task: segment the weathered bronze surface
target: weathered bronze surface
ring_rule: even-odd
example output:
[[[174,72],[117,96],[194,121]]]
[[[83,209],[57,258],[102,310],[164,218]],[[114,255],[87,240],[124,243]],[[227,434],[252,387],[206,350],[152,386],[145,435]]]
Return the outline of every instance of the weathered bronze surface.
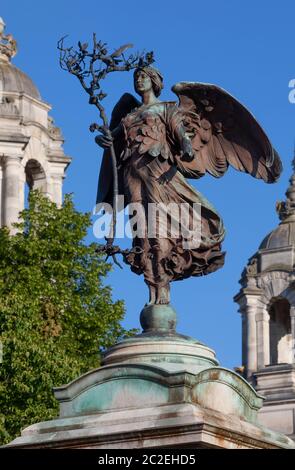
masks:
[[[225,258],[220,246],[224,238],[224,229],[222,221],[215,209],[198,191],[188,184],[185,178],[197,179],[208,173],[217,178],[223,176],[229,165],[240,171],[248,173],[269,183],[275,182],[282,170],[280,159],[263,130],[247,109],[227,92],[214,85],[190,82],[180,82],[172,87],[180,102],[158,100],[164,84],[160,71],[150,65],[154,62],[153,52],[125,56],[125,51],[132,45],[128,44],[110,53],[105,43],[98,42],[94,33],[92,49],[85,43],[78,42],[78,49],[64,47],[64,38],[58,42],[61,67],[76,76],[89,96],[89,103],[98,108],[103,125],[92,124],[89,130],[101,132],[95,139],[97,144],[105,149],[99,177],[97,203],[110,203],[113,208],[113,222],[106,246],[101,249],[116,262],[116,254],[120,253],[136,274],[143,274],[150,291],[149,304],[170,304],[170,282],[208,274],[222,267]],[[124,195],[124,205],[137,203],[142,207],[139,223],[145,230],[140,235],[133,229],[132,250],[122,250],[113,244],[115,236],[117,199],[118,194]],[[101,101],[107,96],[101,89],[101,83],[111,71],[127,71],[134,68],[134,89],[141,98],[141,102],[126,92],[116,105],[109,124]],[[150,233],[150,205],[167,207],[187,205],[188,209],[186,221],[167,211],[169,222],[167,228],[167,218],[161,218],[159,212],[155,213],[156,232]],[[191,233],[195,220],[199,220],[200,243],[188,244],[186,234]],[[175,224],[179,230],[175,236]]]
[[[112,117],[112,137],[103,135],[96,137],[96,142],[106,149],[113,140],[117,158],[119,192],[124,195],[126,204],[140,202],[144,208],[144,213],[147,220],[149,203],[189,203],[191,210],[189,218],[193,217],[193,203],[201,203],[201,244],[196,248],[188,249],[183,247],[183,237],[174,238],[168,234],[167,238],[149,238],[148,233],[142,238],[135,236],[133,240],[133,249],[129,254],[123,253],[124,259],[130,265],[133,272],[143,274],[150,291],[150,303],[163,304],[169,303],[169,282],[184,279],[188,277],[206,275],[220,268],[224,262],[224,254],[221,250],[221,243],[224,237],[224,230],[222,220],[210,203],[187,182],[185,178],[199,178],[208,173],[215,177],[222,177],[229,165],[240,171],[248,173],[269,183],[275,182],[281,171],[281,163],[267,136],[252,115],[233,97],[217,86],[199,83],[181,82],[171,88],[178,96],[180,102],[161,102],[158,98],[163,87],[163,78],[159,71],[150,66],[136,68],[134,75],[135,91],[141,96],[141,103],[137,102],[133,96],[128,94],[124,94],[114,109]],[[110,175],[110,163],[108,151],[106,150],[103,159],[99,181],[97,202],[111,202],[112,192],[112,179]]]

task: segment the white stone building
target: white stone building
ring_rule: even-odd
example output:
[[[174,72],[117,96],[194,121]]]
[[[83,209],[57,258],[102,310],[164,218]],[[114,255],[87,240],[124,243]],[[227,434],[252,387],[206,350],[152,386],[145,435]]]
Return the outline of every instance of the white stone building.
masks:
[[[65,171],[71,160],[64,152],[62,147],[63,139],[59,128],[55,127],[52,119],[48,114],[51,109],[50,105],[43,101],[38,90],[32,81],[27,75],[12,64],[11,60],[17,52],[16,42],[11,35],[4,33],[5,24],[0,17],[0,226],[8,226],[12,232],[11,225],[18,220],[19,212],[24,208],[25,198],[25,184],[27,183],[30,189],[39,189],[53,201],[60,205],[62,201],[62,187]]]
[[[265,397],[264,405],[260,412],[260,422],[268,427],[283,432],[295,440],[295,291],[295,277],[294,262],[295,240],[295,155],[293,165],[294,172],[290,180],[290,185],[286,193],[286,201],[277,203],[277,211],[281,222],[262,242],[257,252],[250,258],[249,262],[242,275],[240,292],[235,296],[235,300],[239,305],[242,318],[242,358],[245,376],[253,385],[259,393]]]

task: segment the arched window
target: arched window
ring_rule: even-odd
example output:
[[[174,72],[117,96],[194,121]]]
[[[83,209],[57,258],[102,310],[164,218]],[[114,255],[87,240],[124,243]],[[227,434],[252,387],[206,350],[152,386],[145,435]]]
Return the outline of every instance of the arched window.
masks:
[[[270,364],[272,365],[284,363],[292,363],[292,340],[291,329],[290,306],[289,301],[283,298],[278,298],[271,305],[269,311],[270,318],[269,325],[270,354]]]
[[[38,189],[45,194],[47,193],[47,185],[46,176],[44,171],[41,165],[38,161],[31,159],[27,163],[25,167],[25,177],[26,181],[24,198],[25,206],[27,206],[28,196],[30,190],[34,190]]]
[[[28,161],[25,168],[26,180],[27,183],[30,190],[33,189],[39,189],[40,191],[45,193],[47,189],[46,186],[46,176],[44,171],[41,165],[38,161],[32,159]]]

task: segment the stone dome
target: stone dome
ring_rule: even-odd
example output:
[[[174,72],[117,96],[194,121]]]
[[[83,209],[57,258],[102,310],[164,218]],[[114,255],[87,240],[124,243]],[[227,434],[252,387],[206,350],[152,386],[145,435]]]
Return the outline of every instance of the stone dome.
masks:
[[[0,91],[6,93],[4,92],[9,92],[24,93],[35,99],[41,100],[40,94],[37,88],[29,76],[9,62],[0,60]]]
[[[276,249],[286,247],[291,245],[295,246],[295,223],[294,219],[289,221],[284,221],[276,228],[265,237],[260,246],[259,249]]]

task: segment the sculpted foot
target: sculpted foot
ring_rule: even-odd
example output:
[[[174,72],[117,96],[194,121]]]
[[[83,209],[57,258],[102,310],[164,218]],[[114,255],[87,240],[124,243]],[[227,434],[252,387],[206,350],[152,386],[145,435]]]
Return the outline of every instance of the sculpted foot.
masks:
[[[170,302],[170,290],[169,285],[167,286],[162,286],[157,289],[157,293],[156,304],[160,304],[162,305],[171,303]]]
[[[144,305],[146,306],[151,305],[156,303],[156,290],[155,286],[153,286],[149,285],[149,302]]]

